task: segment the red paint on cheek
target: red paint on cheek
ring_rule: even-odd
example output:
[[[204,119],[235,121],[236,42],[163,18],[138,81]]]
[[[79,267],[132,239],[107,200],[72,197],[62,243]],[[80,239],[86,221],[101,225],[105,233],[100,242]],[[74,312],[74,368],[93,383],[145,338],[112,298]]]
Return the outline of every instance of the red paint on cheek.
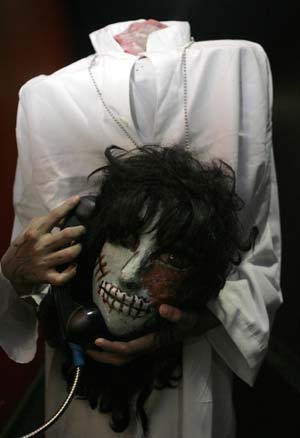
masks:
[[[178,290],[181,286],[183,280],[187,277],[188,273],[187,271],[179,271],[163,264],[155,260],[149,270],[142,275],[142,282],[144,287],[145,287],[152,298],[152,304],[158,306],[163,303],[172,303],[175,297]]]

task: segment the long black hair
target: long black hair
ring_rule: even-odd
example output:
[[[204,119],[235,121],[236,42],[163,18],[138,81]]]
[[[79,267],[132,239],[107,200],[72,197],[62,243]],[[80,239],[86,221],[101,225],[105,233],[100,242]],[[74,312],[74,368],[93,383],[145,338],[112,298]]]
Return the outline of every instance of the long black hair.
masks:
[[[191,263],[190,274],[177,295],[173,304],[183,309],[201,310],[208,300],[216,297],[224,285],[229,272],[240,263],[243,251],[249,251],[254,240],[255,231],[246,236],[239,219],[239,213],[244,203],[235,192],[235,175],[231,167],[222,161],[203,163],[193,158],[192,154],[180,147],[162,148],[158,146],[145,146],[129,152],[111,145],[106,151],[107,165],[98,170],[103,176],[93,215],[87,222],[87,232],[78,265],[78,272],[71,284],[73,297],[82,304],[92,302],[92,279],[95,262],[105,241],[120,243],[130,236],[138,237],[149,223],[155,232],[160,252],[171,250],[184,255]],[[128,427],[132,413],[140,418],[145,432],[148,426],[144,405],[154,387],[164,388],[174,386],[180,377],[181,356],[182,344],[177,342],[153,353],[141,356],[123,367],[101,364],[87,358],[78,395],[87,399],[92,407],[111,414],[111,428],[119,433]],[[70,382],[70,363],[67,359],[64,369],[64,376]],[[161,321],[161,329],[169,324],[165,321]]]

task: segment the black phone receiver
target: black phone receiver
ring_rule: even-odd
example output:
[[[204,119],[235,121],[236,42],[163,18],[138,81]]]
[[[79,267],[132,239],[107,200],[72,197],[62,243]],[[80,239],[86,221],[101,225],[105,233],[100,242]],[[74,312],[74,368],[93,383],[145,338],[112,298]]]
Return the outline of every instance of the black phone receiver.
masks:
[[[96,201],[96,196],[92,195],[88,195],[80,198],[80,201],[75,208],[68,213],[66,217],[62,228],[72,227],[83,224],[90,218],[94,210]]]
[[[52,286],[40,305],[38,312],[38,317],[49,345],[55,348],[59,347],[63,348],[70,342],[76,343],[85,348],[91,342],[98,337],[106,337],[110,339],[111,337],[100,312],[96,305],[83,306],[72,298],[71,281],[65,285],[60,287]],[[79,204],[67,216],[62,228],[71,227],[84,224],[91,215],[94,209],[96,196],[86,196],[81,198]],[[58,267],[58,270],[62,271],[67,267],[65,265]]]

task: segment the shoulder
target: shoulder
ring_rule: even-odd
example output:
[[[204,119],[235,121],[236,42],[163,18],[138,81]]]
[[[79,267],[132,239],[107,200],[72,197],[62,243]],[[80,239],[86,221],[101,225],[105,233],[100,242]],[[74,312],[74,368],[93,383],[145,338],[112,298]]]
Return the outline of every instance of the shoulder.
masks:
[[[193,47],[211,48],[236,49],[252,49],[256,50],[265,51],[259,43],[247,40],[227,39],[221,39],[219,40],[196,41],[192,46]]]
[[[211,41],[200,41],[195,43],[188,49],[190,54],[191,59],[204,65],[208,68],[215,70],[220,70],[234,72],[246,73],[251,75],[255,74],[257,82],[262,82],[266,90],[269,86],[268,83],[270,82],[271,72],[268,57],[263,47],[258,43],[246,40],[213,40]]]
[[[231,40],[218,40],[200,41],[196,42],[191,46],[191,50],[196,51],[200,51],[202,50],[219,52],[226,53],[241,53],[245,54],[250,53],[254,54],[257,56],[265,59],[267,57],[266,53],[264,49],[259,43],[251,41],[245,40]]]
[[[27,103],[36,97],[41,98],[44,96],[51,99],[55,90],[61,89],[69,84],[80,79],[81,75],[87,71],[88,64],[91,57],[83,58],[60,69],[49,75],[42,74],[35,77],[26,82],[19,90],[19,100],[25,104]]]

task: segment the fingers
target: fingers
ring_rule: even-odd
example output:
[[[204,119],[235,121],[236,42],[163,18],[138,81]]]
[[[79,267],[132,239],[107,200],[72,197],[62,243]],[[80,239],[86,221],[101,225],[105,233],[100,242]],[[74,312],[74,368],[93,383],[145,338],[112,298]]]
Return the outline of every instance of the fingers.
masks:
[[[159,312],[162,317],[175,324],[177,328],[184,330],[188,330],[196,325],[200,315],[196,312],[188,311],[183,311],[173,306],[166,304],[162,304],[159,308]]]
[[[159,308],[159,312],[161,316],[174,324],[156,333],[151,333],[141,337],[132,340],[128,342],[112,341],[101,338],[95,339],[95,345],[103,351],[93,350],[87,350],[87,354],[93,359],[99,362],[117,366],[121,366],[126,364],[145,352],[150,352],[163,347],[179,342],[196,326],[199,316],[196,312],[186,312],[168,304],[162,304]]]
[[[199,315],[197,312],[189,311],[183,311],[173,306],[165,304],[162,304],[159,308],[159,312],[161,316],[173,324],[169,325],[171,326],[166,327],[158,333],[157,339],[157,343],[160,347],[164,347],[182,341],[187,335],[192,334],[199,321]]]
[[[48,282],[54,285],[61,285],[70,280],[76,274],[76,266],[70,266],[62,272],[57,272],[55,268],[57,266],[70,263],[76,259],[81,251],[81,246],[79,243],[72,245],[86,230],[81,226],[73,227],[60,231],[56,234],[51,234],[50,232],[54,226],[65,217],[67,213],[73,209],[78,204],[80,197],[74,196],[52,211],[48,215],[34,218],[27,227],[12,243],[2,258],[2,270],[7,279],[9,279],[16,291],[21,294],[31,290],[34,285]]]
[[[154,339],[154,333],[151,333],[128,342],[111,341],[101,338],[96,339],[95,344],[102,349],[107,352],[115,353],[121,355],[125,357],[132,356],[149,350],[152,348]]]
[[[99,362],[116,366],[122,366],[130,362],[130,361],[134,358],[130,357],[121,356],[117,354],[93,350],[88,350],[87,349],[86,354],[96,361]]]
[[[86,231],[84,226],[80,225],[75,227],[69,227],[57,232],[58,233],[52,234],[48,233],[41,237],[40,241],[40,245],[44,250],[49,251],[53,251],[67,246],[73,242],[78,240]]]
[[[69,263],[76,259],[79,255],[82,249],[82,245],[78,243],[73,245],[55,252],[48,255],[44,258],[44,264],[49,267],[63,265],[61,264]]]
[[[117,366],[122,366],[128,363],[133,360],[139,355],[143,353],[152,349],[154,345],[154,333],[149,334],[128,342],[112,341],[101,338],[96,339],[95,344],[96,346],[101,348],[104,351],[92,350],[87,350],[86,353],[93,359],[97,361],[102,363],[111,364]]]
[[[37,227],[38,234],[42,234],[50,232],[73,208],[78,204],[80,200],[80,196],[75,196],[70,198],[58,207],[54,209],[47,215],[42,217],[43,218],[39,218],[39,223]]]
[[[159,312],[161,316],[169,321],[174,323],[178,323],[182,318],[183,316],[183,312],[179,309],[173,306],[166,304],[162,304],[159,308]]]
[[[75,276],[77,269],[77,265],[72,264],[67,267],[63,272],[59,272],[53,269],[48,271],[46,275],[45,282],[49,283],[54,286],[61,286],[65,284],[69,281]]]

